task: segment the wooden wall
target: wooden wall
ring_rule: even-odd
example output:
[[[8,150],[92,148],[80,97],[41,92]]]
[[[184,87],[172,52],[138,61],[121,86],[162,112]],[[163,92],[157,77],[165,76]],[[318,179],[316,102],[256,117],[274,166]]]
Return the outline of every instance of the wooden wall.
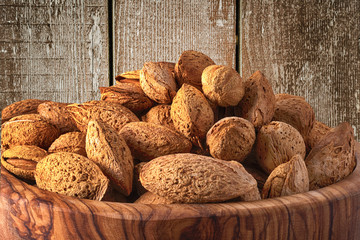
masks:
[[[47,99],[64,102],[80,102],[99,98],[98,87],[112,84],[109,74],[113,76],[122,72],[141,68],[145,61],[171,61],[176,62],[182,51],[192,49],[201,51],[209,55],[217,63],[240,67],[240,71],[244,78],[248,77],[256,70],[262,70],[272,83],[275,92],[284,92],[304,96],[315,109],[317,119],[333,127],[342,121],[349,121],[360,136],[360,56],[360,2],[356,0],[338,1],[294,0],[261,1],[251,0],[238,2],[234,0],[164,1],[156,1],[114,0],[110,1],[92,0],[1,0],[0,4],[0,109],[16,101],[31,98]],[[237,44],[236,25],[240,31]],[[240,51],[236,57],[236,46]]]

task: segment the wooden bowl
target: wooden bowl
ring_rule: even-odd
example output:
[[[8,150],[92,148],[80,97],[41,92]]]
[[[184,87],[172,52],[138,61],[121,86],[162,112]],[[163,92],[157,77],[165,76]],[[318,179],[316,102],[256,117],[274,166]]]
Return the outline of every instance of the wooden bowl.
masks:
[[[130,204],[84,200],[63,196],[45,191],[29,185],[19,180],[2,168],[1,172],[0,211],[0,239],[129,239],[259,239],[360,239],[360,168],[358,163],[355,171],[345,179],[333,185],[317,190],[295,195],[252,202],[247,202],[212,204],[192,204],[156,205]],[[360,159],[360,147],[357,142],[356,149],[356,159]]]

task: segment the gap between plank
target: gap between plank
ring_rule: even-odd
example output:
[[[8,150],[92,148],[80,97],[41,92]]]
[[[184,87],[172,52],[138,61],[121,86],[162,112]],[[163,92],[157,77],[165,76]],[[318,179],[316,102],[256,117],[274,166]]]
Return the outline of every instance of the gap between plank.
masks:
[[[114,68],[113,63],[114,59],[113,58],[114,42],[113,35],[114,37],[113,20],[113,8],[114,0],[108,0],[108,48],[109,74],[109,86],[112,86],[114,83]]]

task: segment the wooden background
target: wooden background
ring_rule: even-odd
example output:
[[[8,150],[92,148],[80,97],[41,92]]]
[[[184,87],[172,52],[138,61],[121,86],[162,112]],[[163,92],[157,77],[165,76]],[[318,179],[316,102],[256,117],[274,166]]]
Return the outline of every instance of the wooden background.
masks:
[[[244,78],[248,77],[256,70],[262,70],[271,82],[276,93],[283,92],[304,96],[315,110],[317,119],[331,126],[335,126],[342,121],[349,121],[353,126],[357,135],[360,134],[360,1],[355,0],[337,1],[313,1],[293,0],[264,1],[250,0],[238,2],[233,0],[163,1],[146,0],[142,1],[130,0],[116,0],[110,1],[90,0],[0,0],[0,109],[16,101],[31,98],[47,99],[64,102],[80,102],[99,98],[98,86],[107,86],[113,83],[113,76],[122,72],[141,68],[145,61],[171,61],[176,62],[182,51],[192,49],[203,52],[208,55],[218,64],[226,64],[238,69]]]

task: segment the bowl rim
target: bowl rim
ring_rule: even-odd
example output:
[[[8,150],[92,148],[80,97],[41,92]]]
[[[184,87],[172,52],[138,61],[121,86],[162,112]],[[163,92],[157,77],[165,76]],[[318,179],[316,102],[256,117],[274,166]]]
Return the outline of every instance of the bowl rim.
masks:
[[[91,214],[105,217],[130,220],[143,221],[150,218],[155,221],[164,220],[164,214],[166,214],[168,220],[174,219],[178,220],[182,218],[193,218],[216,217],[241,214],[256,217],[256,215],[262,215],[266,212],[272,212],[274,208],[283,207],[288,213],[290,209],[302,209],[309,210],[313,209],[314,202],[318,205],[328,205],[340,200],[356,197],[360,200],[360,167],[358,163],[360,158],[360,143],[355,142],[355,156],[357,164],[353,172],[341,181],[323,188],[293,195],[273,198],[264,199],[248,202],[209,203],[201,204],[152,204],[109,202],[75,198],[40,189],[35,186],[30,185],[15,177],[1,166],[0,187],[0,198],[7,199],[14,197],[20,197],[30,202],[35,200],[40,206],[43,204],[51,205],[54,211],[76,211],[77,206],[85,206],[90,209]],[[142,214],[133,214],[139,212]]]

